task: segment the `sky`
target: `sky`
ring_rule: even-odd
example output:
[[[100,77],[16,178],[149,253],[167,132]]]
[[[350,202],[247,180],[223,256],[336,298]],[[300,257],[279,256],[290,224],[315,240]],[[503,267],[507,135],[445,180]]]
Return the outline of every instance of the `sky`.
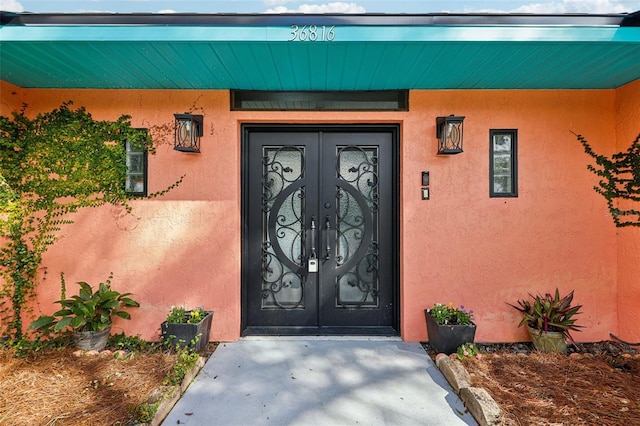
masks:
[[[525,1],[503,0],[486,1],[480,0],[453,0],[441,1],[419,0],[365,0],[343,1],[319,0],[138,0],[0,0],[0,11],[44,13],[48,12],[81,13],[99,12],[104,13],[184,13],[188,12],[207,13],[418,13],[529,13],[544,14],[567,13],[628,13],[640,10],[640,0],[531,0]]]

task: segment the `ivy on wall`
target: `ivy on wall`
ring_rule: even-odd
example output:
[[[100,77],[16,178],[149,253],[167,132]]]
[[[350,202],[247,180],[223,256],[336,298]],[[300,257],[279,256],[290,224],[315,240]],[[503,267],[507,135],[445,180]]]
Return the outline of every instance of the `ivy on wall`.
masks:
[[[582,135],[576,135],[578,140],[583,145],[585,152],[595,160],[596,165],[587,165],[588,169],[601,178],[597,186],[594,186],[595,191],[603,196],[607,201],[607,205],[616,227],[640,226],[640,206],[634,208],[636,202],[640,202],[640,133],[626,151],[617,153],[609,157],[596,153]]]
[[[108,203],[131,210],[129,202],[132,198],[124,189],[127,169],[124,142],[128,142],[137,149],[145,149],[153,153],[153,140],[147,131],[132,127],[129,116],[123,115],[114,121],[97,121],[83,108],[72,109],[72,102],[67,102],[52,111],[29,118],[26,114],[27,106],[23,105],[21,111],[12,113],[12,117],[0,117],[0,240],[2,244],[0,251],[0,271],[3,281],[0,291],[0,336],[9,336],[16,340],[22,337],[23,308],[34,295],[38,269],[44,253],[61,235],[62,228],[72,223],[73,214],[84,207],[98,207]],[[146,198],[159,197],[182,183],[183,176],[172,185]]]

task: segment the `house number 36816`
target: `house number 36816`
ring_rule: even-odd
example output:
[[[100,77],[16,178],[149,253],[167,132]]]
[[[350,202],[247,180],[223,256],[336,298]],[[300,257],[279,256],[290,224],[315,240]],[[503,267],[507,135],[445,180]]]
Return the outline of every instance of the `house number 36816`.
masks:
[[[328,27],[324,25],[320,26],[314,25],[305,25],[301,26],[293,24],[295,25],[291,25],[291,38],[287,41],[308,41],[315,42],[317,41],[322,42],[333,41],[335,38],[335,26]]]

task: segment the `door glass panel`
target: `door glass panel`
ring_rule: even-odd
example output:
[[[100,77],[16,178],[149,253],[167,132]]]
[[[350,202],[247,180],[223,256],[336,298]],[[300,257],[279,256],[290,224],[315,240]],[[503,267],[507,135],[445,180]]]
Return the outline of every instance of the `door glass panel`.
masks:
[[[358,147],[348,146],[338,148],[336,169],[341,185],[336,187],[336,261],[338,269],[343,266],[348,269],[337,274],[336,307],[351,307],[356,306],[377,307],[379,303],[378,294],[378,249],[377,242],[378,236],[377,223],[379,190],[378,183],[378,147]],[[366,223],[372,224],[372,230],[367,232]]]
[[[263,156],[262,203],[263,207],[262,228],[262,308],[304,308],[304,283],[305,277],[303,268],[304,254],[304,195],[305,187],[300,183],[304,176],[304,149],[297,147],[263,147]]]

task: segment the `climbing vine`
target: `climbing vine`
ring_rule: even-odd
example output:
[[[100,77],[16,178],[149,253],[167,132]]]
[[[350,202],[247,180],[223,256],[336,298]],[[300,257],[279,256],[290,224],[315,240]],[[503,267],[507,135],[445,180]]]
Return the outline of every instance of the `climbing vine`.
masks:
[[[25,104],[19,112],[13,112],[11,117],[0,117],[0,240],[2,244],[0,251],[0,275],[3,280],[0,290],[0,334],[19,340],[22,336],[23,309],[34,295],[38,269],[45,251],[60,238],[63,227],[72,223],[73,214],[84,207],[97,207],[107,204],[121,206],[131,213],[130,201],[132,197],[124,190],[127,168],[124,144],[126,140],[134,147],[154,153],[152,138],[147,131],[132,127],[129,116],[123,115],[114,121],[97,121],[83,108],[72,109],[72,102],[66,102],[53,111],[39,114],[34,118],[28,118]],[[162,195],[180,184],[184,175],[172,185],[147,197],[152,198]]]
[[[640,212],[639,207],[634,208],[634,202],[640,202],[640,133],[626,151],[614,154],[610,157],[595,153],[585,138],[581,135],[575,135],[582,144],[586,153],[596,160],[596,165],[587,165],[588,169],[601,178],[597,186],[594,186],[595,191],[603,196],[607,201],[607,205],[616,227],[640,226]]]

